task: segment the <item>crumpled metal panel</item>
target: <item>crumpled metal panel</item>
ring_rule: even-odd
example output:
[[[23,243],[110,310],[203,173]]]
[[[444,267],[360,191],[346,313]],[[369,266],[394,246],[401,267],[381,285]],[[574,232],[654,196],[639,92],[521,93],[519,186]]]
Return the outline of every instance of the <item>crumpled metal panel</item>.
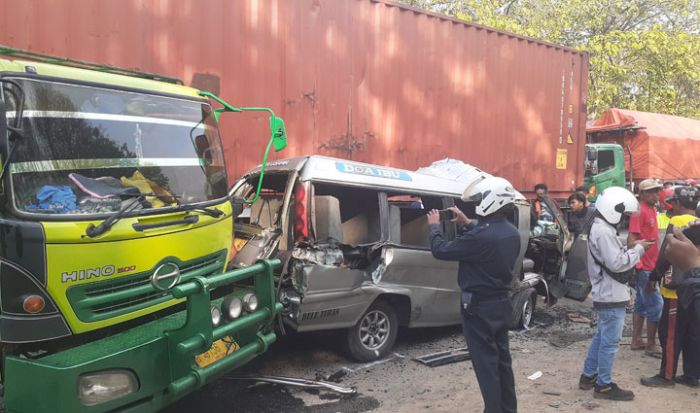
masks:
[[[471,186],[484,179],[490,177],[494,176],[460,160],[446,158],[432,163],[429,166],[418,168],[416,172],[428,175],[452,180],[466,184],[465,194]],[[515,197],[525,199],[517,190]]]
[[[68,0],[34,1],[0,0],[0,43],[26,49],[167,74],[183,78],[185,83],[217,92],[232,103],[249,106],[269,106],[286,119],[290,147],[275,158],[317,153],[410,169],[447,157],[460,159],[511,181],[517,189],[529,191],[536,182],[547,182],[553,195],[571,190],[582,183],[586,111],[587,57],[579,52],[400,6],[385,0],[101,0]],[[259,163],[268,137],[265,114],[225,115],[222,126],[228,170],[234,177]]]

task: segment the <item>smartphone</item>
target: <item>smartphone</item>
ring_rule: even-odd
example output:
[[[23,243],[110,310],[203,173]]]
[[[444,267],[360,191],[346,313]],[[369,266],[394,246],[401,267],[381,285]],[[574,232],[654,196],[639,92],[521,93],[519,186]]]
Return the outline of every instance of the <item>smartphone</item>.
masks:
[[[445,210],[439,210],[439,214],[441,222],[442,221],[449,221],[455,218],[455,216],[454,212],[448,209],[443,209]]]

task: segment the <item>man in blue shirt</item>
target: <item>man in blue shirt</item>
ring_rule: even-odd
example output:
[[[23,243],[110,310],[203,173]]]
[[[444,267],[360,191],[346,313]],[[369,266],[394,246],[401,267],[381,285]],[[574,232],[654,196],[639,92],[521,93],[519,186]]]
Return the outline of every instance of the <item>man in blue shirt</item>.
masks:
[[[428,215],[432,253],[437,259],[459,261],[458,282],[462,292],[461,312],[465,337],[470,351],[472,363],[481,391],[485,406],[484,413],[517,413],[517,405],[514,380],[509,349],[508,330],[511,322],[512,306],[509,295],[513,269],[520,252],[520,235],[518,229],[506,219],[513,214],[515,191],[509,182],[502,178],[488,177],[467,188],[463,197],[464,201],[476,203],[476,214],[483,217],[476,226],[457,208],[450,208],[455,214],[454,222],[463,225],[461,234],[452,241],[445,241],[440,228],[440,218],[437,210],[432,210]]]

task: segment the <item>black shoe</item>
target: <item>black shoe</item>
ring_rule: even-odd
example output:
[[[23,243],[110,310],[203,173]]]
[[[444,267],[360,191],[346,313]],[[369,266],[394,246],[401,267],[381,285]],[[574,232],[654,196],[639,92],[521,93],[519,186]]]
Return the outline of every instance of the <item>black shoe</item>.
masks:
[[[682,384],[689,387],[696,388],[700,387],[700,381],[696,378],[691,377],[684,374],[684,375],[677,377],[674,378],[675,383]]]
[[[659,375],[654,375],[656,376],[645,378],[641,378],[641,384],[650,387],[672,387],[676,384],[673,380],[669,380]]]
[[[594,398],[621,401],[630,401],[634,399],[634,393],[628,390],[624,390],[620,388],[614,383],[607,384],[609,385],[600,386],[596,384],[594,392]]]
[[[579,384],[579,389],[584,390],[589,390],[595,387],[597,379],[597,374],[595,374],[591,377],[585,376],[587,375],[582,374],[580,377]]]

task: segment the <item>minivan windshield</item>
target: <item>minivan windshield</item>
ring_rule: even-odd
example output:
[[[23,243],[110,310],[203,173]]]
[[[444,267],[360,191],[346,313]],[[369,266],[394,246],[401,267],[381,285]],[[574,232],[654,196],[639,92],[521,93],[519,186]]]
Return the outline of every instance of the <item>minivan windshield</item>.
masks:
[[[12,197],[16,210],[27,213],[60,215],[71,214],[107,214],[120,210],[123,204],[141,196],[144,210],[205,202],[225,198],[227,190],[226,172],[220,139],[211,106],[199,100],[34,79],[14,78],[22,87],[25,98],[23,117],[23,138],[14,142],[15,152],[10,165]],[[8,121],[16,115],[12,101],[6,99]]]

